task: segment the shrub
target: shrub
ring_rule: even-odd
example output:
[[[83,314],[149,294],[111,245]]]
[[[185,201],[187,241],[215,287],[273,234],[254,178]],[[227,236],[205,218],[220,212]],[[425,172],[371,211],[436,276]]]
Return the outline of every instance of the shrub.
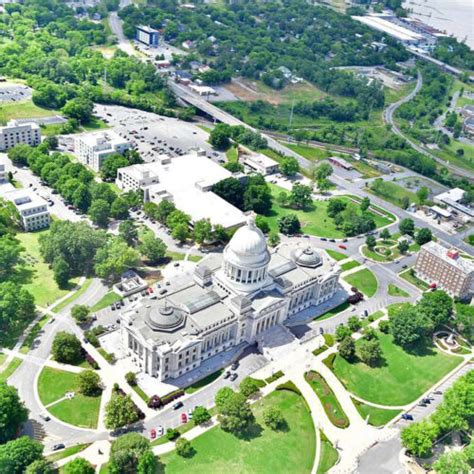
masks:
[[[125,378],[128,384],[132,386],[136,386],[137,384],[136,374],[135,373],[130,371],[125,374]]]
[[[336,353],[331,353],[327,358],[323,360],[323,363],[331,370],[333,370],[333,367],[334,361],[337,355]]]
[[[270,408],[265,409],[263,413],[263,417],[264,423],[268,426],[273,430],[277,430],[285,424],[285,420],[282,413],[279,409],[272,407],[268,407]]]
[[[168,428],[166,432],[166,436],[168,440],[172,441],[180,437],[181,434],[180,433],[177,429],[169,428]]]
[[[299,395],[301,395],[301,393],[300,391],[292,381],[288,381],[286,382],[281,384],[276,387],[276,390],[285,390],[293,392]]]
[[[191,457],[194,451],[189,440],[183,437],[181,437],[176,441],[175,445],[176,449],[176,453],[180,456],[185,457]]]
[[[378,327],[381,332],[385,334],[388,334],[390,329],[390,324],[388,320],[382,320],[381,322],[380,320]]]
[[[101,381],[99,375],[95,371],[91,370],[85,370],[80,373],[78,379],[79,377],[79,390],[83,395],[90,396],[97,396],[102,390],[101,385]]]

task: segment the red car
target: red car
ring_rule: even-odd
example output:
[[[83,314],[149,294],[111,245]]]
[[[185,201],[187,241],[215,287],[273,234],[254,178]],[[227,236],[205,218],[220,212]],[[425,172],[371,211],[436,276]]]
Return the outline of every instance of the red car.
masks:
[[[342,249],[347,250],[347,247],[344,245],[341,244],[337,246]]]
[[[149,294],[153,293],[153,288],[151,287],[150,286],[147,290]]]
[[[187,415],[186,413],[182,413],[180,419],[181,417],[181,422],[184,423],[188,422],[187,421]]]
[[[157,434],[156,430],[154,428],[150,430],[150,437],[151,439],[155,439]]]

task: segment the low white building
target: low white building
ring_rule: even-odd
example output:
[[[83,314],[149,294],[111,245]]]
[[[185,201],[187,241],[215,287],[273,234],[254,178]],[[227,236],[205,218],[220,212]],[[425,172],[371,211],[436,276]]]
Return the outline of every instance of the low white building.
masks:
[[[447,191],[437,195],[433,199],[433,201],[438,204],[445,206],[452,211],[450,212],[458,217],[460,221],[467,222],[471,221],[474,217],[474,210],[470,207],[465,205],[461,202],[464,196],[465,192],[462,188],[454,188]]]
[[[247,153],[243,155],[243,163],[254,171],[259,173],[265,176],[278,172],[279,166],[277,162],[263,154],[251,153]]]
[[[222,180],[233,176],[230,172],[207,157],[204,151],[195,150],[185,155],[173,157],[161,155],[156,162],[133,165],[118,169],[116,183],[122,191],[143,189],[145,201],[157,203],[164,199],[172,201],[176,207],[190,216],[193,222],[208,217],[213,225],[220,224],[225,228],[240,227],[245,221],[245,215],[237,208],[212,192],[212,186]]]
[[[16,120],[10,120],[6,126],[0,127],[0,151],[6,151],[18,144],[26,144],[31,146],[35,146],[41,144],[41,136],[40,127],[34,122],[21,123]]]
[[[131,148],[131,143],[112,130],[83,134],[76,137],[74,141],[74,147],[75,153],[81,163],[91,168],[95,171],[99,171],[105,158],[112,154],[117,153],[123,154],[127,150]]]
[[[27,188],[16,189],[9,183],[5,183],[0,186],[0,197],[13,203],[19,215],[20,223],[25,231],[33,231],[48,227],[50,223],[50,215],[47,202],[33,191]]]

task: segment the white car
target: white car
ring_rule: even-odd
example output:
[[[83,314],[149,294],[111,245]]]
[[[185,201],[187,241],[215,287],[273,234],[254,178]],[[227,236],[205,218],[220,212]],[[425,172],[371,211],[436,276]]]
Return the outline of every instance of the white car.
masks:
[[[156,429],[157,435],[157,437],[159,437],[163,435],[164,434],[164,430],[163,426],[159,425]]]

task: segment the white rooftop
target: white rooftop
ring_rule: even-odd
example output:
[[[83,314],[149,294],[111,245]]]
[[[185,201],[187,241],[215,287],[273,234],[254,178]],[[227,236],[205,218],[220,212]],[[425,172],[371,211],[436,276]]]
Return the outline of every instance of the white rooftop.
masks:
[[[454,188],[447,191],[436,196],[435,199],[439,200],[440,201],[445,201],[446,199],[457,202],[461,200],[463,198],[465,191],[459,188]]]
[[[0,185],[0,196],[14,203],[19,212],[40,206],[44,206],[46,203],[46,201],[35,193],[35,192],[27,188],[17,189],[13,187],[9,182],[4,184]]]
[[[105,143],[109,143],[110,145],[117,144],[128,143],[128,141],[116,132],[112,130],[105,131],[97,132],[82,134],[76,138],[91,147],[100,145]]]
[[[459,255],[456,259],[449,255],[450,253],[459,254],[461,253],[456,249],[449,249],[434,241],[430,241],[422,246],[422,249],[427,251],[440,258],[444,261],[453,266],[466,273],[474,272],[474,263],[472,260],[466,259]]]
[[[404,41],[420,41],[423,37],[422,35],[412,31],[408,29],[398,25],[380,16],[353,16],[353,18],[379,31],[386,33],[391,36],[399,40]]]
[[[260,153],[252,153],[244,156],[244,160],[252,162],[260,165],[266,168],[274,166],[278,164],[276,161],[265,155]]]

